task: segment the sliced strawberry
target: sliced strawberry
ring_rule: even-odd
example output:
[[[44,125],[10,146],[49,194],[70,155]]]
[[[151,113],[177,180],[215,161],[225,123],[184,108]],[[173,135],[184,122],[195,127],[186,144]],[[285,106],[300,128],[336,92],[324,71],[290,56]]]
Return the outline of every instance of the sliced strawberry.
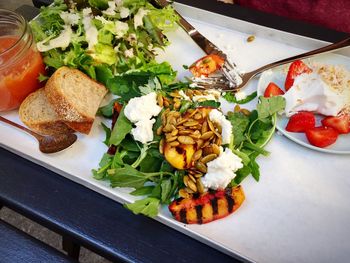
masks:
[[[308,140],[312,145],[323,148],[335,143],[338,137],[338,132],[334,128],[321,126],[317,127],[307,130],[305,133]]]
[[[304,73],[311,73],[312,71],[305,63],[300,60],[296,60],[290,65],[288,73],[286,78],[285,85],[285,90],[287,91],[292,87],[294,83],[294,79],[298,76]]]
[[[286,130],[290,132],[304,132],[309,129],[311,129],[315,127],[315,117],[313,113],[309,112],[299,112],[290,117],[289,121],[286,127]]]
[[[340,134],[346,134],[350,132],[350,128],[349,124],[350,120],[350,116],[345,114],[344,115],[334,116],[330,116],[325,118],[321,121],[323,126],[335,128]]]
[[[270,97],[274,96],[283,95],[284,93],[284,91],[280,89],[278,85],[272,82],[270,82],[267,87],[264,93],[264,97]]]

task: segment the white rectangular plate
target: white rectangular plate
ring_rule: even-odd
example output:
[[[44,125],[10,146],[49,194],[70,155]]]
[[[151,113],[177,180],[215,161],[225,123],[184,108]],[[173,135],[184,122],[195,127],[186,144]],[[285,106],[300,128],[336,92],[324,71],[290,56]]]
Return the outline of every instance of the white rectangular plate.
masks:
[[[302,147],[283,137],[276,134],[266,149],[272,154],[258,159],[261,171],[261,179],[259,183],[250,178],[246,179],[243,184],[246,196],[246,200],[238,211],[223,219],[204,225],[185,225],[173,220],[166,207],[162,208],[157,220],[230,255],[237,256],[250,261],[265,262],[346,262],[350,257],[350,168],[350,155],[335,155],[318,152]],[[234,19],[224,17],[178,4],[178,10],[189,17],[190,22],[201,32],[225,51],[240,68],[247,71],[273,61],[324,45],[324,42],[306,38],[258,26]],[[46,155],[39,152],[36,141],[28,135],[0,122],[0,145],[11,151],[119,202],[131,202],[135,198],[127,194],[129,189],[111,189],[107,183],[93,180],[90,169],[97,168],[101,157],[107,149],[102,142],[104,138],[104,133],[100,125],[101,119],[97,117],[90,135],[80,135],[77,143],[63,152],[50,155]],[[158,59],[170,62],[178,72],[180,77],[186,75],[182,65],[189,65],[204,54],[181,29],[168,36],[172,43]],[[19,123],[17,111],[1,114]],[[256,88],[257,81],[253,80],[245,90],[248,94]],[[254,33],[258,37],[249,44],[245,38]],[[202,21],[204,16],[209,21],[216,21],[211,24]],[[284,43],[295,44],[293,47]],[[249,107],[255,105],[255,100]]]

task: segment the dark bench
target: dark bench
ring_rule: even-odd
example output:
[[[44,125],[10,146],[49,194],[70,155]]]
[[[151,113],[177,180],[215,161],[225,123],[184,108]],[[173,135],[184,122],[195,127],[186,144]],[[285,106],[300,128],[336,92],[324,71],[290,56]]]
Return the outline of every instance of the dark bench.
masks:
[[[0,220],[0,261],[3,262],[46,262],[74,262],[71,260],[67,256],[46,244],[23,232],[10,225],[4,221]]]

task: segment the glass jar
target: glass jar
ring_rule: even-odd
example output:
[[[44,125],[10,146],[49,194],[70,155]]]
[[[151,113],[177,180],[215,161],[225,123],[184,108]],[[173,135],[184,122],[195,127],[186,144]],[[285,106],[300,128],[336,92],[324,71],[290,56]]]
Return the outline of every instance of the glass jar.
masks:
[[[45,68],[40,53],[36,50],[36,46],[34,42],[32,33],[28,24],[23,17],[11,11],[3,9],[0,9],[0,111],[6,111],[18,108],[21,103],[26,97],[28,95],[40,87],[40,83],[38,79],[40,73],[45,74]]]

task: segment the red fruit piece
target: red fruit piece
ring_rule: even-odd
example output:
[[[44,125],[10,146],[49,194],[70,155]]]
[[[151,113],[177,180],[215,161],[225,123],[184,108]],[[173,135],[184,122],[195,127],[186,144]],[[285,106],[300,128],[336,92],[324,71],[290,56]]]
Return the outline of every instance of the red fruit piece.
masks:
[[[305,63],[300,60],[296,60],[290,65],[288,73],[286,78],[285,85],[285,90],[287,91],[292,87],[294,83],[294,79],[298,76],[304,73],[311,73],[312,71]]]
[[[308,140],[312,145],[323,148],[335,143],[338,137],[338,133],[334,128],[321,126],[322,127],[317,127],[307,130],[305,133]]]
[[[346,134],[350,132],[350,128],[349,124],[350,120],[350,116],[345,114],[344,115],[334,116],[330,116],[325,118],[321,121],[323,126],[335,128],[340,134]]]
[[[280,89],[278,85],[272,82],[270,82],[267,87],[264,93],[264,97],[270,97],[274,96],[283,95],[284,93],[284,91]]]
[[[299,112],[290,117],[289,121],[286,127],[286,130],[290,132],[304,132],[309,129],[311,129],[315,127],[315,117],[313,113],[309,112]]]

